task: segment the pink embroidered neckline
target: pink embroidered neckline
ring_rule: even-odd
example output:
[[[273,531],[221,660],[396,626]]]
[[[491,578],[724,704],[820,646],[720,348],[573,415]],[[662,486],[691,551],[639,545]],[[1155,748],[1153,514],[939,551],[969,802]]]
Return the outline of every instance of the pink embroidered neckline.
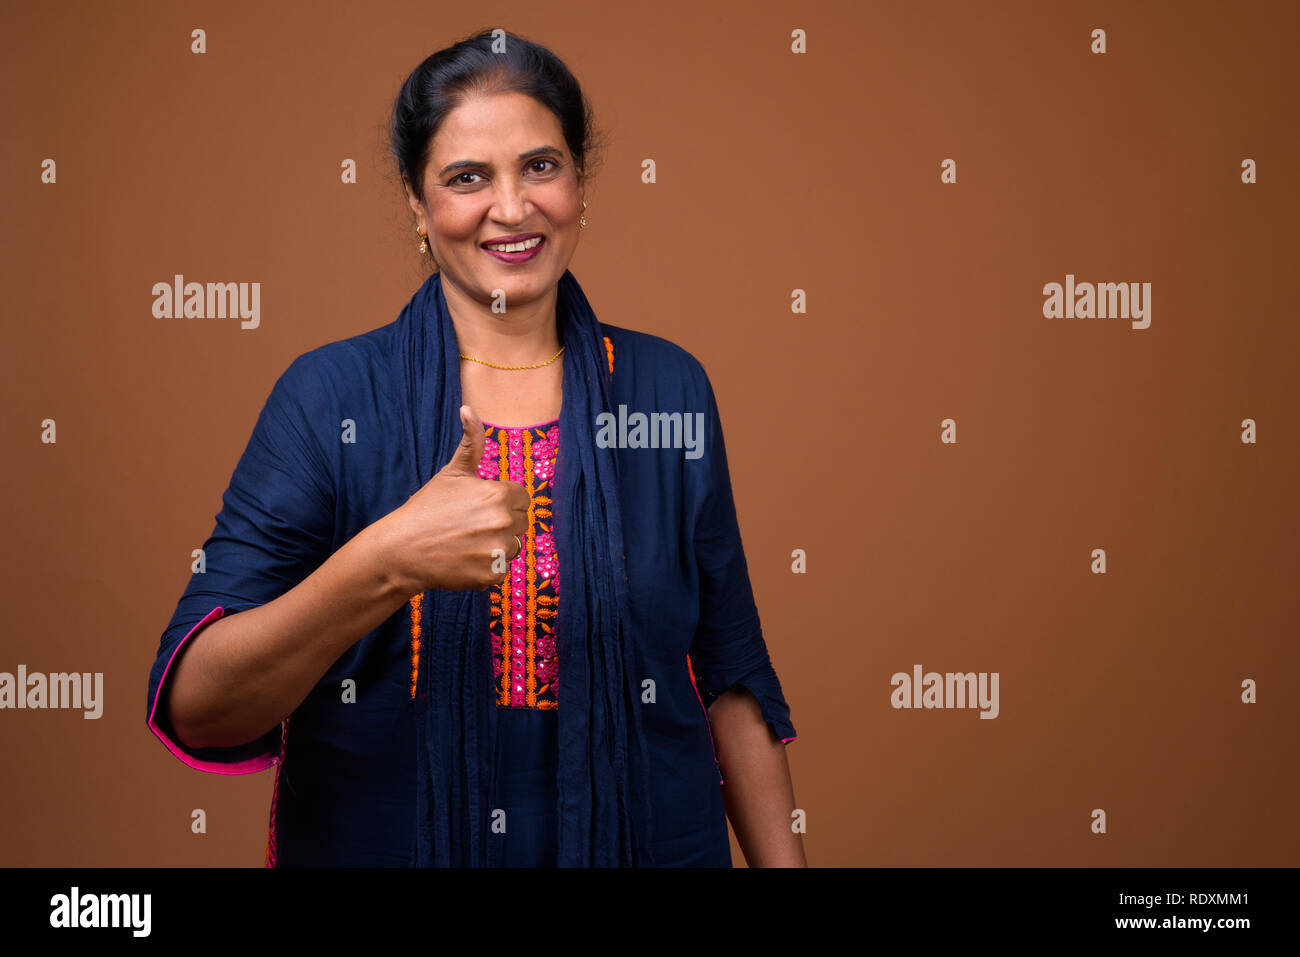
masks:
[[[560,420],[557,418],[533,425],[525,426],[504,426],[484,421],[482,423],[483,425],[498,431],[520,432],[524,429],[544,429],[554,425],[558,425]]]
[[[558,452],[559,438],[558,419],[528,427],[500,427],[487,422],[484,453],[478,468],[478,476],[486,480],[510,480],[525,486],[530,502],[523,550],[512,560],[506,581],[491,588],[490,628],[493,645],[494,698],[499,707],[548,710],[557,707],[558,667],[555,625],[557,615],[559,566],[552,529],[552,484]]]

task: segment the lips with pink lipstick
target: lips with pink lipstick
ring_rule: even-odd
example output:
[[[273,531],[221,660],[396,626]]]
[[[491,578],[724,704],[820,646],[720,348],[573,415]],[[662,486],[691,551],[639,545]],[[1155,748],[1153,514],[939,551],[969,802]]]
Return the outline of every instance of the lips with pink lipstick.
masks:
[[[500,261],[513,264],[526,262],[534,258],[545,245],[545,237],[538,233],[523,233],[497,237],[480,244],[484,251]]]

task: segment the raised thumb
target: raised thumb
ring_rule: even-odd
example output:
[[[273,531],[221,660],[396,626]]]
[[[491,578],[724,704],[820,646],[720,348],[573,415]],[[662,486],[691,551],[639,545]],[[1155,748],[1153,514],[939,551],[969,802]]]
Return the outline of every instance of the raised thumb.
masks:
[[[468,405],[461,405],[459,412],[464,431],[460,444],[440,473],[475,476],[485,448],[485,435],[481,421]]]

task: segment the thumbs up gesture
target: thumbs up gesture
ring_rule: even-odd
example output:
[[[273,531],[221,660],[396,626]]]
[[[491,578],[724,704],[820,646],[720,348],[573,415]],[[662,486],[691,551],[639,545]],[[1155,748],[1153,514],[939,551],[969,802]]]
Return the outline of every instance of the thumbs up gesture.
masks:
[[[434,588],[483,590],[508,577],[508,562],[517,555],[526,532],[529,497],[523,485],[509,480],[486,481],[476,473],[485,448],[484,426],[469,406],[460,406],[460,417],[465,434],[449,461],[403,505],[381,520],[391,574],[397,575],[407,594]]]

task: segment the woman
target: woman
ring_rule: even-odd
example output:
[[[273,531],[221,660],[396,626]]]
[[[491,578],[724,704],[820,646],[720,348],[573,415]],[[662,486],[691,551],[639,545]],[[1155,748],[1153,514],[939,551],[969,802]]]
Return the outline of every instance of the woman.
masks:
[[[804,865],[784,745],[796,735],[760,629],[736,521],[718,410],[708,378],[695,358],[665,339],[599,322],[568,267],[583,228],[592,120],[570,71],[547,49],[499,31],[477,35],[429,57],[406,80],[393,111],[393,147],[424,251],[436,269],[393,324],[302,354],[275,384],[226,492],[213,535],[165,633],[149,680],[148,724],[172,753],[194,767],[228,774],[278,766],[266,856],[270,866],[730,866],[727,814],[750,865]],[[680,430],[637,436],[637,412]]]

